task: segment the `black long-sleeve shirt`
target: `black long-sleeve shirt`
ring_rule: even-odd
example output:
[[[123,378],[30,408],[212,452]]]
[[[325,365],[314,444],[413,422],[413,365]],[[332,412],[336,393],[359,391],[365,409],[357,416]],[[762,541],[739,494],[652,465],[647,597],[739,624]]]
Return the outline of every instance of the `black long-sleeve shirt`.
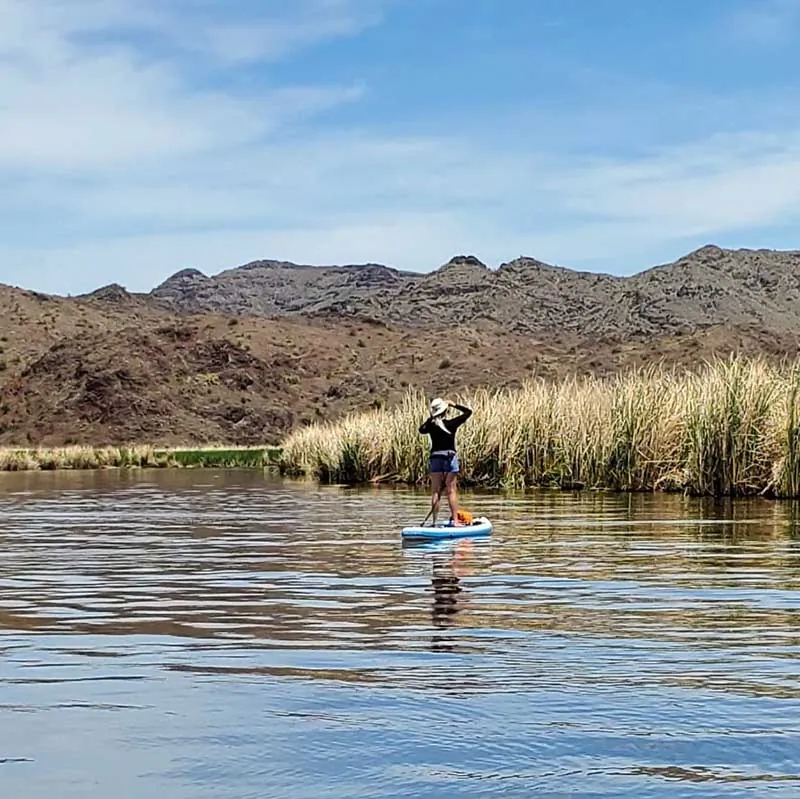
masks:
[[[455,432],[472,414],[472,410],[465,406],[454,404],[455,409],[461,411],[461,415],[450,419],[441,420],[448,431],[441,429],[430,416],[419,428],[419,433],[429,435],[431,439],[431,452],[455,452]]]

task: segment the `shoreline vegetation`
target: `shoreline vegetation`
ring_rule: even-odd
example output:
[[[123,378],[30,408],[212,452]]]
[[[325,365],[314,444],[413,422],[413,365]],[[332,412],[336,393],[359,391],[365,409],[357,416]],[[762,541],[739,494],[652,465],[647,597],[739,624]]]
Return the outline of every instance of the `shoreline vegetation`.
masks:
[[[87,470],[109,468],[228,468],[261,469],[277,466],[281,451],[279,447],[270,446],[252,447],[195,447],[168,448],[145,445],[115,446],[80,446],[76,445],[53,448],[0,448],[0,471]]]
[[[553,382],[535,378],[515,389],[483,390],[444,398],[471,406],[475,414],[458,432],[458,446],[465,485],[508,488],[544,487],[548,488],[679,492],[717,497],[760,495],[775,498],[800,497],[800,360],[776,366],[762,360],[737,357],[700,364],[693,371],[662,366],[629,370],[610,378],[571,378]],[[335,422],[322,423],[297,431],[283,442],[279,468],[283,474],[331,483],[397,482],[417,485],[427,478],[428,438],[418,434],[419,425],[428,415],[426,395],[411,390],[397,407],[354,414]]]
[[[532,379],[514,389],[481,389],[445,399],[469,405],[475,414],[458,433],[462,485],[512,489],[541,487],[565,490],[658,491],[721,497],[760,495],[773,498],[800,498],[800,360],[774,365],[764,360],[733,357],[698,365],[694,370],[660,366],[629,370],[609,378]],[[272,469],[288,477],[340,484],[388,483],[418,485],[427,481],[428,439],[417,432],[428,413],[428,399],[421,390],[409,390],[397,406],[348,415],[336,421],[315,424],[290,434],[279,446],[240,447],[72,446],[53,448],[0,448],[0,471],[124,468],[221,468]]]

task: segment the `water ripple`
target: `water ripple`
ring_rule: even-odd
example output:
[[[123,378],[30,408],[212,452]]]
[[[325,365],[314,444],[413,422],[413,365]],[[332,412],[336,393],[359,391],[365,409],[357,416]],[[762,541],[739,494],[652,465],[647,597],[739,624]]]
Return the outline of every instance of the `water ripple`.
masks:
[[[667,497],[553,493],[465,494],[466,505],[492,517],[497,529],[492,539],[402,547],[397,535],[401,525],[428,512],[424,493],[389,489],[355,490],[273,482],[246,471],[0,475],[0,708],[10,723],[0,726],[0,792],[17,797],[141,796],[149,791],[171,797],[387,797],[394,796],[691,797],[796,796],[800,775],[800,563],[794,503],[722,503]]]

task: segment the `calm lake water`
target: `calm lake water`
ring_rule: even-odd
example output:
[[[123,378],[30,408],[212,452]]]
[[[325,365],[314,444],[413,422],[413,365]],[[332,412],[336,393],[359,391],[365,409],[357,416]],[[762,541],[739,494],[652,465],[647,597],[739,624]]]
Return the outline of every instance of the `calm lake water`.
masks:
[[[249,472],[163,472],[0,475],[0,796],[16,799],[148,798],[171,799],[346,799],[396,797],[773,797],[798,797],[800,788],[800,563],[795,505],[765,502],[717,503],[666,497],[554,493],[464,495],[466,507],[495,520],[492,539],[404,549],[398,537],[403,524],[425,518],[426,494],[393,489],[351,490],[272,482]]]

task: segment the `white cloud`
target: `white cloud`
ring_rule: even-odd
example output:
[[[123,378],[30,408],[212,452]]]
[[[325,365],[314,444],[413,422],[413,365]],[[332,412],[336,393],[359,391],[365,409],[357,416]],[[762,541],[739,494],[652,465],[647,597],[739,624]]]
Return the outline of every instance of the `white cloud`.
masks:
[[[773,133],[715,136],[690,146],[675,147],[635,161],[604,161],[570,176],[562,175],[558,179],[567,195],[566,207],[608,219],[631,223],[650,222],[667,230],[679,231],[682,235],[699,233],[714,234],[741,227],[789,222],[800,215],[800,132],[789,131],[782,135]]]
[[[564,265],[619,269],[644,268],[652,253],[761,228],[795,224],[800,206],[800,133],[791,128],[712,135],[688,144],[614,157],[567,155],[559,140],[581,141],[579,127],[597,132],[592,119],[569,113],[530,123],[530,139],[510,136],[502,149],[491,135],[466,125],[438,135],[401,135],[370,128],[313,129],[296,123],[332,107],[370,97],[368,85],[283,85],[237,92],[205,89],[198,74],[223,75],[252,60],[274,61],[331,38],[353,35],[375,23],[379,0],[298,0],[291,4],[230,0],[222,24],[209,14],[217,5],[199,0],[0,0],[0,220],[0,280],[63,293],[85,291],[115,280],[142,291],[189,265],[210,273],[262,257],[321,263],[379,261],[402,268],[428,270],[459,253],[474,253],[492,265],[524,253]],[[597,121],[607,126],[625,111],[616,107]]]
[[[328,39],[355,35],[380,20],[380,5],[375,2],[360,3],[344,0],[313,0],[304,10],[301,4],[294,8],[294,12],[285,18],[257,23],[220,24],[216,22],[200,26],[192,34],[195,45],[210,52],[222,61],[233,63],[257,60],[273,60]],[[184,39],[184,45],[191,46],[189,39]]]
[[[456,253],[474,253],[491,265],[524,254],[569,266],[628,272],[647,267],[666,250],[676,257],[690,247],[734,237],[746,229],[794,225],[800,215],[800,135],[769,133],[710,138],[692,146],[670,148],[634,159],[547,159],[521,151],[497,154],[458,139],[386,139],[362,137],[322,139],[241,153],[197,170],[185,185],[173,174],[109,184],[101,181],[77,191],[61,188],[60,204],[69,205],[78,228],[117,230],[115,236],[90,236],[49,247],[7,247],[0,251],[0,264],[18,264],[37,286],[77,292],[116,280],[136,290],[147,290],[176,270],[190,266],[212,273],[265,256],[309,263],[352,263],[375,261],[421,272],[438,266]],[[27,200],[35,207],[59,194],[54,186],[44,185]]]
[[[148,290],[177,270],[192,267],[210,274],[254,260],[260,254],[266,257],[316,264],[379,262],[404,268],[427,269],[450,258],[442,243],[457,238],[466,240],[468,234],[459,220],[447,214],[392,213],[328,225],[311,220],[301,226],[284,226],[275,230],[239,230],[235,228],[147,235],[119,236],[107,241],[66,246],[53,250],[45,248],[19,250],[0,246],[0,264],[19,263],[19,275],[36,276],[36,286],[67,293],[82,293],[111,282],[121,282],[131,290]]]
[[[221,148],[230,149],[259,139],[287,120],[309,111],[318,111],[359,96],[362,86],[292,87],[246,95],[196,88],[184,72],[179,58],[154,55],[143,46],[136,47],[115,36],[141,29],[170,39],[187,37],[198,48],[209,31],[225,32],[225,27],[215,27],[212,19],[172,18],[143,0],[36,0],[0,0],[0,57],[0,168],[35,172],[105,170],[115,167],[140,169],[143,162],[182,157]],[[273,37],[272,56],[279,41],[285,51],[327,35],[334,36],[355,30],[357,16],[344,14],[348,6],[310,1],[305,4],[307,19],[298,12],[305,5],[297,3],[294,19],[258,20],[250,30],[264,42]],[[203,57],[217,55],[219,43],[209,42]],[[249,58],[258,54],[250,47]],[[94,41],[91,35],[105,34]]]
[[[727,32],[739,40],[771,45],[781,41],[794,41],[800,21],[800,0],[747,0],[744,4],[734,9],[726,21]]]

